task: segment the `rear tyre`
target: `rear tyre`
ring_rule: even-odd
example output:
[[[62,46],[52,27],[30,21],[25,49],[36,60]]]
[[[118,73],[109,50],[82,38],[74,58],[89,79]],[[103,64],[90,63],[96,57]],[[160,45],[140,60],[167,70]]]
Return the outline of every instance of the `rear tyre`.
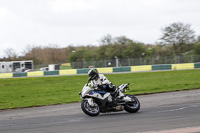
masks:
[[[98,116],[100,112],[100,109],[98,104],[94,101],[92,102],[94,102],[94,106],[89,105],[89,104],[87,100],[83,100],[81,104],[81,108],[84,113],[90,116]]]
[[[130,95],[125,95],[131,98],[132,100],[132,102],[126,102],[126,105],[125,103],[124,108],[127,112],[132,113],[137,113],[135,112],[139,111],[140,107],[140,103],[138,99],[134,96]]]

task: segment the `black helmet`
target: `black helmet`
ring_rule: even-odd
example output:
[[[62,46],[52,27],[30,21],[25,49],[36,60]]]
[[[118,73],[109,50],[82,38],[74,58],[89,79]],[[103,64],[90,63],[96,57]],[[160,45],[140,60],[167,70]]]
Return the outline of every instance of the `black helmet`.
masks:
[[[99,74],[97,69],[90,69],[88,72],[89,77],[92,81],[93,80],[97,77],[99,77]]]

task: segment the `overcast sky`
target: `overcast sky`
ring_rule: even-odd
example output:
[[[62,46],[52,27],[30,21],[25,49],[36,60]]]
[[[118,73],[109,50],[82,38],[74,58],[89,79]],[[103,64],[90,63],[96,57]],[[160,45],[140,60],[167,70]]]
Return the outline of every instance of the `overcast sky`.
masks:
[[[66,47],[71,44],[75,45],[98,45],[101,38],[108,34],[112,35],[114,37],[123,35],[136,41],[153,44],[161,37],[162,33],[161,29],[175,22],[182,22],[185,24],[191,24],[191,28],[195,31],[195,35],[200,35],[200,0],[0,0],[0,57],[4,57],[6,49],[11,48],[15,50],[19,54],[25,49],[27,45],[43,46],[47,46],[50,44],[55,44],[61,47]]]

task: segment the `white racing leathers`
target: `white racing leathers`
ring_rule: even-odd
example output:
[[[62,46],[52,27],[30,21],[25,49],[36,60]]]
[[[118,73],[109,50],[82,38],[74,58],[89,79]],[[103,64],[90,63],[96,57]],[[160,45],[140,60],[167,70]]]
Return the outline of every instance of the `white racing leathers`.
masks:
[[[99,78],[97,80],[93,80],[92,79],[91,84],[93,88],[97,88],[99,84],[100,85],[111,85],[108,87],[112,88],[113,86],[111,82],[102,74],[99,74]]]

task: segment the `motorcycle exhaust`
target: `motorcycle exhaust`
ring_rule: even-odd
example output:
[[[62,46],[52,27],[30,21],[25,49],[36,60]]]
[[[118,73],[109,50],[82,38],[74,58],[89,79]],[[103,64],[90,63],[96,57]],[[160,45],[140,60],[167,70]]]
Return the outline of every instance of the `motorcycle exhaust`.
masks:
[[[123,111],[124,110],[124,106],[120,105],[112,108],[116,111]]]

